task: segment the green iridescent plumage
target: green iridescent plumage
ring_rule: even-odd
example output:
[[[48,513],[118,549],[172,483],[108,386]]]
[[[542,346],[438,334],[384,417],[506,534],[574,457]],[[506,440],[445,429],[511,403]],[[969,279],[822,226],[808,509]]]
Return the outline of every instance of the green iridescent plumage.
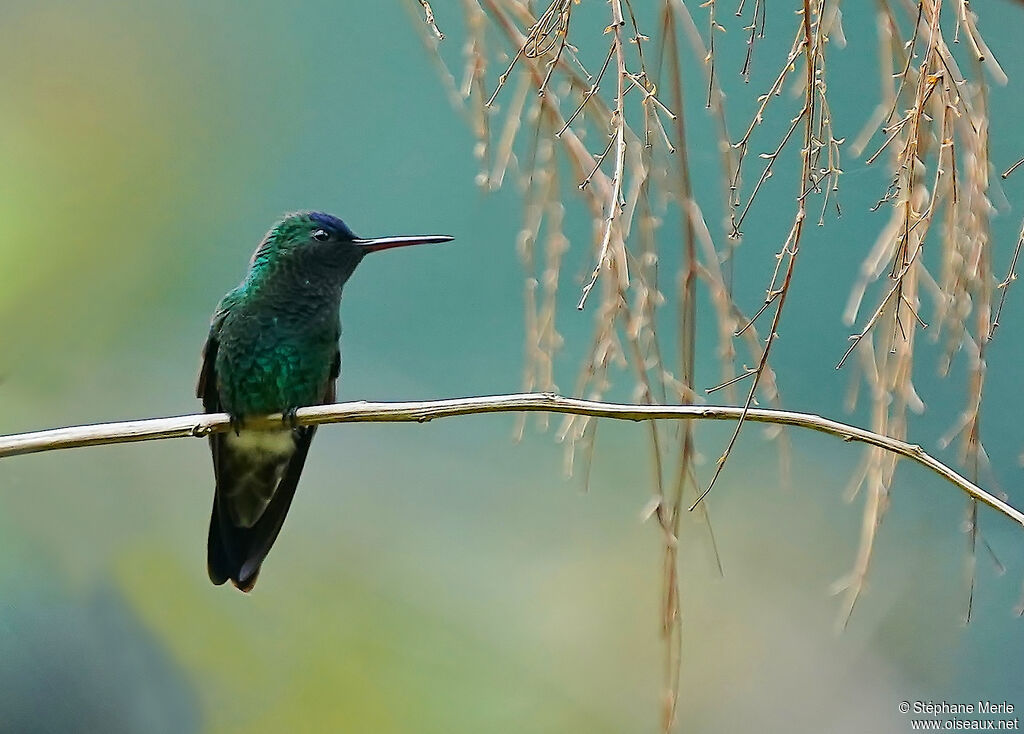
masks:
[[[278,412],[317,402],[326,391],[340,331],[340,321],[337,313],[340,296],[300,294],[289,299],[284,295],[264,291],[257,296],[247,292],[244,284],[226,298],[221,307],[223,316],[216,328],[220,345],[216,360],[217,387],[224,410],[237,417]]]

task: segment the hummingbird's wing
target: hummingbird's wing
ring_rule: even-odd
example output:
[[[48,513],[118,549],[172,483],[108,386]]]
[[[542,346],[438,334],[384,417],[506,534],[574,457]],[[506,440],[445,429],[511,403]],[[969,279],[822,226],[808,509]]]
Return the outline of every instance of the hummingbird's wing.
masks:
[[[218,585],[230,580],[240,590],[248,592],[253,588],[262,563],[279,534],[293,497],[316,427],[297,427],[284,436],[265,436],[255,443],[246,435],[214,433],[209,438],[215,473],[216,487],[208,540],[208,570],[211,581]],[[197,391],[206,412],[220,412],[222,408],[218,394],[215,368],[219,323],[215,320],[204,350]],[[340,353],[336,352],[322,403],[334,402],[336,380],[340,369]]]

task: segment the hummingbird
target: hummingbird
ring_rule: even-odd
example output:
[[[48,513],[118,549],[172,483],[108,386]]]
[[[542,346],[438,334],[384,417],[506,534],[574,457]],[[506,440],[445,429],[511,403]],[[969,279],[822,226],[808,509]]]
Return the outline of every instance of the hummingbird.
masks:
[[[244,280],[219,302],[203,350],[197,392],[206,413],[225,412],[231,416],[232,430],[209,435],[215,478],[215,490],[208,540],[208,574],[216,586],[230,580],[241,592],[252,590],[263,562],[280,531],[289,509],[316,427],[294,425],[295,410],[303,406],[334,403],[341,362],[339,310],[343,287],[366,254],[406,246],[452,241],[448,235],[405,236],[364,239],[356,236],[340,218],[320,212],[300,212],[286,215],[271,228],[253,254]],[[267,430],[245,428],[246,417],[284,413],[285,426]]]

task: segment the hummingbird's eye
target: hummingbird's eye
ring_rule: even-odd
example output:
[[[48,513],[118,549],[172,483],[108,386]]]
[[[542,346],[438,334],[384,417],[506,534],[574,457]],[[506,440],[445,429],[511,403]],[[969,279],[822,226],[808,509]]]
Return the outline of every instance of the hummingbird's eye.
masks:
[[[327,241],[330,237],[329,233],[322,229],[317,229],[312,232],[312,236],[315,240],[323,242],[323,241]]]

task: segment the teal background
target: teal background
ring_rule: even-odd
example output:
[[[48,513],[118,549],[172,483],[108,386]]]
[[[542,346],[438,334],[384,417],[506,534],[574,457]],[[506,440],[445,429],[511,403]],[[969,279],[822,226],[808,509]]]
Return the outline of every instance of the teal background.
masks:
[[[481,416],[422,425],[337,425],[319,433],[288,523],[251,597],[207,583],[204,554],[213,476],[205,443],[187,440],[50,453],[6,460],[0,470],[0,731],[641,732],[657,727],[661,681],[659,533],[638,519],[651,491],[645,430],[635,425],[602,425],[589,493],[562,476],[561,446],[532,428],[514,444],[512,416]],[[476,187],[471,135],[453,109],[403,4],[192,2],[6,2],[0,27],[0,335],[0,432],[193,411],[198,352],[215,302],[241,278],[251,250],[281,212],[307,207],[337,213],[360,235],[450,232],[457,242],[368,259],[345,291],[342,399],[418,399],[516,391],[522,374],[522,276],[514,249],[521,205],[514,187],[484,196]],[[830,439],[793,433],[793,486],[779,483],[774,446],[750,426],[709,502],[726,575],[719,579],[703,525],[687,516],[682,535],[684,639],[681,717],[684,731],[906,731],[900,700],[1024,702],[1024,624],[1014,615],[1024,573],[1024,535],[1008,521],[983,510],[983,528],[1006,573],[980,555],[974,621],[966,629],[966,503],[956,490],[915,467],[901,465],[865,594],[846,633],[832,632],[838,603],[826,592],[853,562],[861,511],[840,498],[860,451]],[[840,416],[848,378],[832,369],[847,342],[840,316],[854,273],[883,220],[865,213],[885,188],[885,175],[847,158],[842,219],[808,231],[774,364],[787,407]],[[982,479],[1024,506],[1019,470],[1023,293],[1014,290],[991,353],[983,432],[997,475]],[[837,134],[855,137],[876,93],[875,28],[868,4],[846,4],[847,49],[832,48],[829,76]],[[1019,137],[1024,63],[1016,36],[1024,15],[1010,3],[985,3],[981,27],[1012,83],[993,90],[992,161],[1000,171],[1023,155]],[[778,243],[788,227],[792,193],[780,173],[747,225],[736,289],[748,310],[755,311]],[[576,276],[589,268],[589,223],[570,206],[569,233],[576,247],[566,266],[561,324],[568,342],[557,363],[561,389],[570,390],[594,315],[575,313]],[[935,377],[938,347],[922,342],[918,386],[930,410],[913,422],[912,436],[931,450],[961,409],[963,362],[945,383]],[[789,14],[770,6],[769,30],[750,89],[739,83],[735,55],[722,65],[735,136],[791,39]],[[712,223],[718,199],[716,163],[695,68],[689,114],[695,175]],[[995,222],[997,271],[1006,268],[1021,217],[1022,175],[1008,180]],[[438,1],[446,58],[461,71],[461,11]],[[699,385],[717,383],[709,320],[701,325]],[[705,483],[728,428],[699,427]],[[584,30],[603,26],[603,5],[583,2]],[[784,110],[765,129],[761,149],[790,117]],[[742,33],[731,25],[722,48],[743,47]]]

